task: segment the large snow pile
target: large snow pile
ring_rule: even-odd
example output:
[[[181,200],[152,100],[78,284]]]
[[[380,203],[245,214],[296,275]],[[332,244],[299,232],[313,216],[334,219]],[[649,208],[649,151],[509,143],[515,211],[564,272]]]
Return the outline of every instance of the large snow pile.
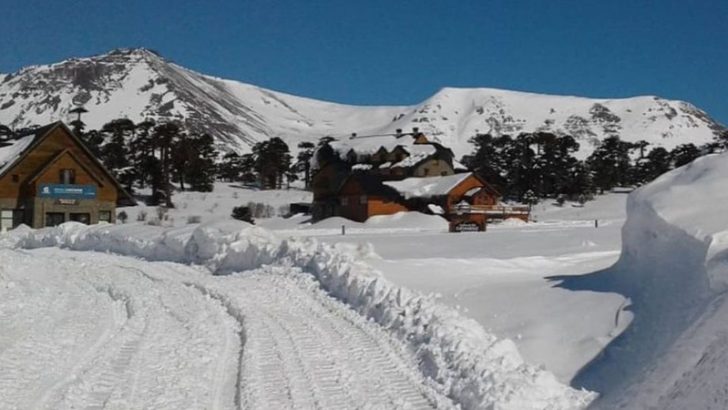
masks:
[[[380,325],[398,339],[417,356],[420,370],[442,392],[466,409],[494,408],[503,409],[560,409],[583,408],[596,396],[592,393],[573,389],[558,382],[551,373],[523,362],[511,340],[500,340],[486,331],[472,319],[465,318],[456,310],[438,303],[434,299],[397,286],[382,277],[380,273],[361,261],[357,254],[309,239],[282,239],[265,230],[239,222],[227,221],[175,229],[138,225],[100,225],[90,227],[75,223],[67,223],[58,227],[15,234],[12,239],[16,246],[29,247],[61,246],[72,249],[119,253],[154,260],[164,260],[206,265],[212,272],[220,274],[254,269],[269,264],[297,267],[312,274],[328,294],[348,304],[355,311]]]
[[[623,248],[620,260],[608,274],[611,288],[631,297],[635,316],[633,324],[606,352],[603,359],[585,372],[582,385],[598,388],[600,383],[605,386],[604,397],[597,404],[604,408],[626,407],[631,408],[726,408],[728,401],[728,305],[725,295],[728,283],[728,154],[705,157],[662,176],[629,196],[627,206],[628,217],[623,229]]]

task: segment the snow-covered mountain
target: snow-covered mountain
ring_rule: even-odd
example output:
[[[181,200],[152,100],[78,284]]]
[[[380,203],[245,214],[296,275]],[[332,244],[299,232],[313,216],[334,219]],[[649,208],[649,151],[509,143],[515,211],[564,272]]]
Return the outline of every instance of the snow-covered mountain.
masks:
[[[244,83],[207,76],[181,67],[146,49],[118,49],[102,55],[86,58],[75,58],[51,65],[27,67],[16,73],[0,76],[0,123],[17,128],[59,120],[71,120],[70,109],[82,104],[90,112],[83,117],[89,128],[97,128],[113,118],[126,117],[136,122],[146,117],[184,120],[190,128],[211,132],[221,147],[245,152],[256,142],[276,135],[293,145],[302,140],[314,141],[327,134],[344,139],[354,131],[360,135],[390,133],[399,128],[406,130],[416,127],[451,147],[460,156],[472,150],[467,140],[476,133],[511,134],[541,130],[573,135],[581,142],[583,153],[588,153],[601,138],[616,134],[626,140],[643,140],[669,148],[685,142],[704,143],[725,128],[692,104],[649,96],[621,99],[597,99],[544,95],[484,88],[468,89],[445,88],[421,103],[411,106],[362,107],[325,102],[272,91]]]

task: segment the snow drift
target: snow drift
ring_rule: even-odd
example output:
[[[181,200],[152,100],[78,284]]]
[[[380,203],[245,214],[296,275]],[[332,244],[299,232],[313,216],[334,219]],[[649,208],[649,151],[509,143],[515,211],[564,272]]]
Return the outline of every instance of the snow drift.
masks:
[[[380,273],[360,261],[356,253],[317,242],[313,239],[282,239],[264,230],[241,222],[227,221],[176,229],[168,229],[144,225],[100,225],[90,227],[75,223],[67,223],[58,227],[6,235],[5,243],[29,248],[57,246],[78,250],[112,252],[149,259],[202,264],[217,274],[254,269],[266,264],[275,264],[298,267],[313,275],[328,294],[347,304],[358,313],[379,324],[416,355],[420,371],[445,394],[466,409],[560,409],[583,408],[596,397],[594,393],[576,390],[559,383],[551,373],[523,362],[511,340],[499,339],[487,332],[473,320],[464,317],[456,310],[437,303],[432,297],[424,296],[397,286],[383,278]]]
[[[612,289],[631,297],[635,318],[630,328],[607,349],[604,358],[585,372],[583,385],[595,388],[604,387],[604,397],[597,402],[597,408],[617,408],[725,408],[728,403],[728,317],[728,300],[724,297],[728,286],[728,171],[728,154],[707,156],[664,175],[630,195],[627,204],[628,217],[622,231],[623,247],[620,260],[608,273]]]

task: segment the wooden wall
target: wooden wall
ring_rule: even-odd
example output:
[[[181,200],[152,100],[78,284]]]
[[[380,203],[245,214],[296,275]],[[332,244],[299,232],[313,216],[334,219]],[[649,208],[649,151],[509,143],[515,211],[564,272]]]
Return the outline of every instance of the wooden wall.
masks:
[[[458,203],[463,200],[464,195],[473,188],[482,187],[486,187],[484,183],[478,178],[471,174],[471,175],[461,182],[451,190],[448,196],[445,211],[449,213],[454,211],[454,206]],[[483,189],[476,198],[478,202],[477,205],[496,204],[498,200],[498,197],[494,195],[489,189]]]

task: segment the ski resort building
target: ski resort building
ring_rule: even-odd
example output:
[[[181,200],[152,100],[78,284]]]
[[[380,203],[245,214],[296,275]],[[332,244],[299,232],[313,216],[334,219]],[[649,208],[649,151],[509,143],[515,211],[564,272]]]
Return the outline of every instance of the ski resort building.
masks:
[[[500,203],[500,194],[488,183],[476,175],[463,169],[455,160],[451,150],[430,139],[416,129],[408,135],[399,133],[389,136],[375,136],[361,145],[337,144],[321,147],[315,155],[317,162],[311,184],[314,196],[312,215],[314,222],[335,215],[362,222],[375,215],[388,215],[404,211],[415,211],[441,215],[451,222],[451,230],[485,230],[486,221],[494,219],[518,218],[527,221],[530,213],[526,207],[505,206]],[[377,147],[372,141],[383,144]]]
[[[334,142],[319,149],[315,155],[316,160],[311,185],[314,196],[312,214],[314,221],[341,214],[341,199],[338,194],[346,180],[353,175],[375,176],[378,181],[400,180],[412,177],[446,176],[452,175],[457,171],[465,171],[454,159],[453,152],[436,141],[431,140],[415,128],[412,133],[399,133],[391,135],[368,137],[357,137],[355,133],[351,136],[358,142]],[[363,183],[363,187],[372,187],[370,179]],[[360,214],[362,210],[357,210],[356,215]],[[355,185],[360,182],[351,182]]]
[[[132,205],[135,201],[75,134],[61,122],[56,122],[0,142],[0,230],[10,229],[21,224],[26,224],[35,228],[54,226],[67,221],[75,221],[92,224],[102,221],[114,223],[116,205]]]

